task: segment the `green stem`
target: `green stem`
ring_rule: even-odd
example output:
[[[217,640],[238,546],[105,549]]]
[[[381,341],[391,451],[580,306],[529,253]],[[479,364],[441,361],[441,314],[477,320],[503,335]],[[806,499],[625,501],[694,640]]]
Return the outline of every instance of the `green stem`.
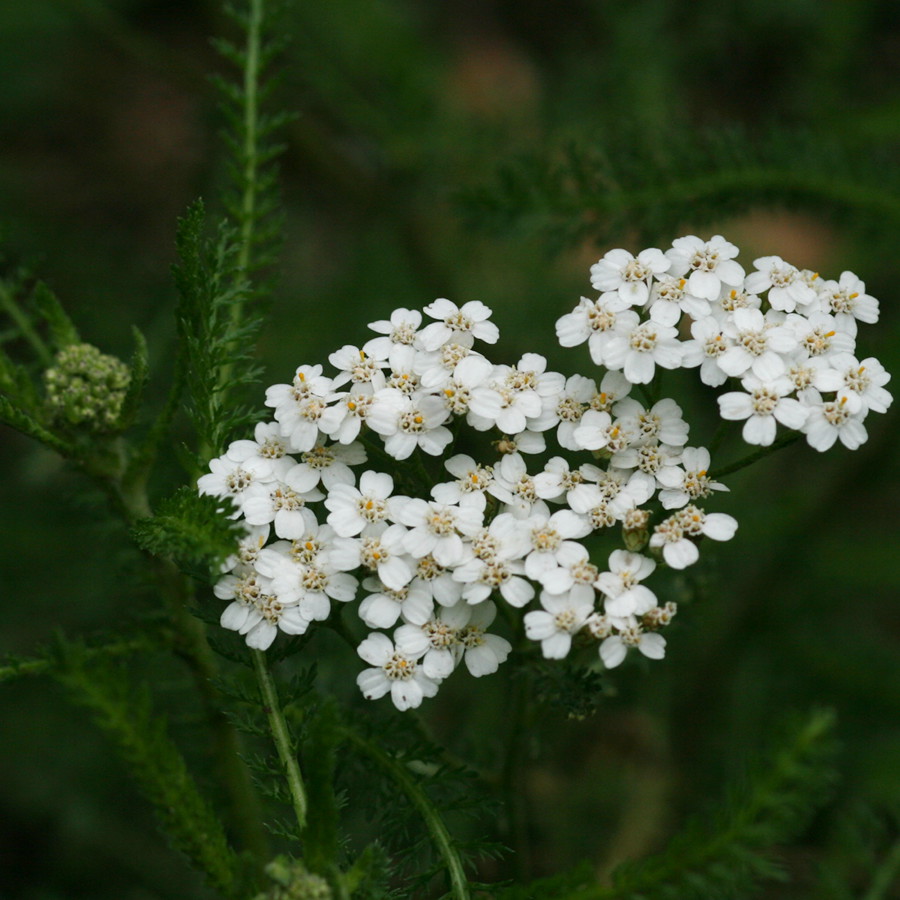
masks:
[[[724,477],[742,469],[775,452],[799,440],[802,434],[798,432],[789,432],[769,446],[763,447],[740,460],[712,472],[709,477],[713,479]]]
[[[8,313],[20,330],[23,336],[31,345],[45,368],[51,367],[53,363],[53,355],[32,325],[28,318],[16,302],[6,283],[0,282],[0,305]]]
[[[307,797],[301,774],[278,697],[274,680],[268,668],[264,651],[252,650],[251,654],[272,736],[281,762],[284,768],[293,807],[300,832],[304,832],[307,816]]]
[[[434,843],[447,868],[450,881],[450,896],[458,900],[469,900],[470,896],[462,861],[453,844],[452,838],[445,824],[424,790],[411,776],[405,766],[373,743],[349,728],[343,728],[342,732],[346,739],[368,756],[396,782],[422,817]]]
[[[238,260],[238,267],[245,272],[249,264],[255,219],[258,184],[258,97],[261,32],[263,17],[263,0],[251,0],[247,31],[246,60],[243,82],[244,104],[243,179],[244,185],[241,203],[241,244]],[[236,325],[239,321],[239,314],[233,313],[233,321]]]
[[[888,891],[894,883],[900,869],[900,839],[894,844],[885,860],[875,873],[871,886],[861,900],[884,900]]]

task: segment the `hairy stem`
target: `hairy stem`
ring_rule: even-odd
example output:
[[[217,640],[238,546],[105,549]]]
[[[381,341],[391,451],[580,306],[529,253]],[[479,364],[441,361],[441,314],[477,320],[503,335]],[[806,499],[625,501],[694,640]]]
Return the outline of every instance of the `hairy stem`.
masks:
[[[274,680],[269,670],[264,651],[252,650],[251,654],[272,737],[280,760],[284,769],[294,811],[300,832],[305,830],[307,818],[307,797],[302,777],[280,704]]]

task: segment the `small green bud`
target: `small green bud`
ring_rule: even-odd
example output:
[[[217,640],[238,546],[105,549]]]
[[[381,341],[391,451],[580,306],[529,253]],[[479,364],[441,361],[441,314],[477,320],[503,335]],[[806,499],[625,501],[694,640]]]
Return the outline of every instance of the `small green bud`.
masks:
[[[265,867],[265,873],[276,884],[265,893],[257,895],[253,900],[332,900],[332,892],[326,880],[320,876],[309,872],[301,861],[294,861],[284,856],[278,856]]]
[[[56,355],[54,366],[44,372],[44,379],[48,404],[52,417],[74,426],[85,427],[94,432],[107,432],[115,430],[132,376],[127,365],[115,357],[104,354],[92,345],[83,343],[68,345]]]
[[[622,533],[626,549],[632,552],[639,552],[646,546],[649,540],[649,532],[648,527],[650,515],[647,510],[633,509],[627,512],[624,518]]]

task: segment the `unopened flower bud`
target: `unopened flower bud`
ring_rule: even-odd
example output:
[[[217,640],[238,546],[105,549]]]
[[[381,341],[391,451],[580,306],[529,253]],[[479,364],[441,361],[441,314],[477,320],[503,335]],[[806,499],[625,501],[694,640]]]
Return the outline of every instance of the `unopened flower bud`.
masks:
[[[124,363],[115,357],[101,353],[95,346],[86,343],[67,346],[56,355],[55,364],[44,373],[47,400],[52,416],[71,425],[85,427],[93,431],[100,432],[115,430],[130,381],[130,371]]]
[[[628,511],[625,515],[623,521],[623,538],[626,548],[632,552],[637,552],[644,548],[649,540],[649,533],[648,526],[650,513],[645,510],[635,508]]]

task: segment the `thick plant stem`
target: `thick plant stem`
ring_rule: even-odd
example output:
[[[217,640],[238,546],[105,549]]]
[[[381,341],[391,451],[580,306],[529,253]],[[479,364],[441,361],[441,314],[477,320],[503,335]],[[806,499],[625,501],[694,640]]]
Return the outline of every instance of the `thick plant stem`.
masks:
[[[256,792],[242,757],[243,750],[240,737],[235,728],[223,711],[223,699],[214,685],[219,673],[216,659],[207,641],[205,625],[189,613],[185,595],[188,590],[184,576],[171,566],[168,574],[177,582],[182,582],[182,600],[173,602],[169,609],[176,635],[175,649],[185,662],[192,675],[210,734],[211,750],[217,772],[224,785],[227,798],[228,821],[232,832],[257,859],[264,860],[269,855],[268,841],[262,825],[262,812]]]
[[[342,729],[345,738],[371,759],[395,781],[422,817],[434,844],[445,863],[450,881],[450,889],[449,896],[457,900],[469,900],[470,894],[461,858],[453,844],[452,838],[443,820],[426,793],[410,774],[407,768],[372,742],[349,728]]]
[[[301,774],[278,697],[274,680],[269,670],[264,652],[257,650],[250,650],[272,736],[285,773],[292,804],[300,833],[305,830],[307,818],[307,797]]]

